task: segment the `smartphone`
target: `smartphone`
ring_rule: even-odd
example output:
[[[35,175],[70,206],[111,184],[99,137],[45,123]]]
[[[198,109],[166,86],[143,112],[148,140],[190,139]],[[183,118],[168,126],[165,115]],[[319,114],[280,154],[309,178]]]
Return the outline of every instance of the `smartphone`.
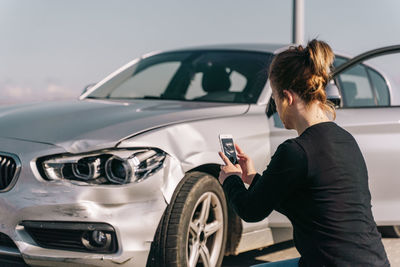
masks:
[[[233,137],[232,135],[224,134],[220,134],[219,137],[221,148],[222,151],[226,156],[233,164],[237,164],[238,163],[236,150],[234,144]]]

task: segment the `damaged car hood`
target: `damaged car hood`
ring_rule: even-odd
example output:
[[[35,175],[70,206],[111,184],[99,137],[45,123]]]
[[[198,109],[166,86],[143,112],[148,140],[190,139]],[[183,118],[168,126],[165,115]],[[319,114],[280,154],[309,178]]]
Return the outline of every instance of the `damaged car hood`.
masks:
[[[69,101],[22,105],[0,108],[0,136],[10,138],[50,144],[63,147],[67,151],[73,153],[85,152],[90,150],[101,149],[115,146],[121,140],[152,129],[172,124],[195,120],[238,115],[245,113],[248,109],[249,104],[236,104],[155,100],[109,101],[97,100]]]

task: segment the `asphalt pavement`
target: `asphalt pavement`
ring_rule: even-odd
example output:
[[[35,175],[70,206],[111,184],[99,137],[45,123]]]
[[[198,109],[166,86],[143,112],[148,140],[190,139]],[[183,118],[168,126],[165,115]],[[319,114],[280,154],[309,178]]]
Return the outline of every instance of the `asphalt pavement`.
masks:
[[[255,250],[243,253],[236,256],[229,256],[225,257],[223,262],[222,267],[243,267],[250,266],[256,264],[262,263],[271,262],[299,257],[299,255],[297,251],[294,247],[293,241],[289,241],[282,243],[278,244],[265,248],[261,250]],[[400,238],[383,238],[383,243],[390,262],[392,267],[400,267]]]
[[[294,248],[293,240],[285,242],[267,247],[261,250],[255,250],[243,253],[236,256],[229,256],[225,257],[223,262],[222,267],[245,267],[253,265],[262,263],[271,262],[299,257],[298,251]],[[383,238],[383,243],[392,267],[400,267],[400,238]],[[7,260],[1,259],[5,262],[0,263],[0,267],[29,267],[22,261],[16,261],[13,257],[7,264]]]

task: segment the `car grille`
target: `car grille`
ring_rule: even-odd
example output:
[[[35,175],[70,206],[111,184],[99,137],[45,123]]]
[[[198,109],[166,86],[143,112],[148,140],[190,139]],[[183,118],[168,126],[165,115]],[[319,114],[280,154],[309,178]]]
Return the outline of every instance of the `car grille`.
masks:
[[[21,223],[27,232],[38,245],[45,248],[66,250],[97,253],[114,253],[118,250],[116,236],[114,230],[111,226],[102,224],[63,222],[39,222],[25,221]],[[112,241],[108,247],[103,249],[90,249],[84,244],[83,237],[89,232],[94,231],[92,230],[99,229],[108,234]]]
[[[0,246],[12,248],[17,248],[17,247],[13,241],[6,235],[2,233],[0,233]]]
[[[27,228],[28,232],[32,237],[40,246],[50,248],[69,249],[81,251],[81,250],[86,251],[86,249],[82,243],[81,240],[82,235],[82,231],[76,230],[69,230],[49,229],[31,228]]]
[[[19,161],[17,157],[10,154],[5,154],[1,152],[0,153],[0,192],[8,189],[11,188],[14,183],[16,178],[17,178],[18,172],[20,165]]]

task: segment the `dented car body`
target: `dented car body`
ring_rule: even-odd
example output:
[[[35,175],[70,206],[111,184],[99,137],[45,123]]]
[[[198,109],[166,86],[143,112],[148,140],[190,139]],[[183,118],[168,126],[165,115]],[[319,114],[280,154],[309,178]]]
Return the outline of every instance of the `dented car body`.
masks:
[[[104,79],[82,95],[79,100],[40,104],[29,104],[0,108],[0,252],[0,256],[9,260],[22,260],[32,266],[165,266],[180,264],[191,266],[219,266],[224,256],[263,247],[292,238],[288,220],[275,213],[258,223],[248,223],[241,220],[227,207],[225,197],[217,179],[220,163],[218,134],[231,133],[237,142],[253,159],[257,170],[261,172],[278,145],[284,140],[295,136],[295,132],[284,130],[276,114],[265,115],[271,93],[267,78],[267,70],[273,55],[283,49],[281,45],[234,45],[203,47],[149,54],[131,62]],[[349,65],[347,75],[345,68],[334,80],[339,97],[337,122],[355,135],[366,158],[369,169],[375,217],[379,225],[395,226],[400,224],[400,216],[390,212],[400,208],[400,198],[387,187],[399,185],[391,169],[398,160],[400,148],[392,145],[393,154],[383,170],[377,157],[388,152],[388,145],[370,148],[369,140],[379,140],[382,134],[395,141],[400,136],[399,109],[395,107],[400,102],[387,77],[367,64],[362,66],[378,73],[386,85],[388,101],[378,93],[374,93],[373,106],[367,99],[368,108],[351,106],[344,85],[353,86],[350,80],[354,66]]]

